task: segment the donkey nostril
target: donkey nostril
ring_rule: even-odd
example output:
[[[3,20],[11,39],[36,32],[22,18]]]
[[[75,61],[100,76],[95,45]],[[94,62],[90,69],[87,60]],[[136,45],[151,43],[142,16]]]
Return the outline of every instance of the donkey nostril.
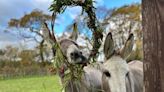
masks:
[[[108,77],[111,77],[111,74],[107,71],[102,72]]]
[[[70,53],[71,58],[74,58],[75,59],[79,57],[79,54],[75,52],[71,52],[73,53]]]
[[[70,53],[71,56],[74,56],[74,53]]]

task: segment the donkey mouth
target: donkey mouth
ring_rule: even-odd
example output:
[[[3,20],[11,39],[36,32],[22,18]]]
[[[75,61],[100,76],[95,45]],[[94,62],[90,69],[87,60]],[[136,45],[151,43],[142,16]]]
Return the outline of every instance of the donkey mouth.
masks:
[[[82,69],[84,66],[88,66],[86,65],[90,63],[87,61],[87,59],[86,59],[84,60],[82,61],[84,62],[78,62],[75,64],[82,65]]]
[[[85,66],[87,66],[87,62],[78,62],[77,64]]]

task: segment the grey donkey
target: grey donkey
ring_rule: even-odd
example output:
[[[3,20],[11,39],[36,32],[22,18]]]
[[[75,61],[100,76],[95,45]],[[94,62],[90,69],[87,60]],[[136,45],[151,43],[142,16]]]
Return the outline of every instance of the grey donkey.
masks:
[[[94,67],[89,65],[87,66],[86,67],[86,63],[88,63],[87,59],[83,55],[78,45],[79,44],[75,44],[77,43],[69,39],[64,39],[60,41],[60,45],[63,53],[64,53],[64,55],[67,59],[69,63],[76,65],[80,64],[84,65],[83,70],[84,71],[80,80],[71,80],[73,79],[68,80],[68,84],[66,86],[64,90],[66,92],[102,92],[101,90],[102,82],[101,77],[102,79],[102,72],[98,69]],[[59,77],[61,77],[61,81],[64,81],[64,75],[63,77],[64,71],[63,71],[58,75],[63,75]],[[64,67],[65,71],[67,68],[67,67],[65,64]]]
[[[130,34],[128,39],[127,40],[123,49],[119,51],[115,51],[114,47],[114,43],[112,38],[112,34],[110,33],[109,32],[105,40],[104,48],[104,52],[106,60],[105,61],[102,68],[103,75],[102,76],[102,88],[104,91],[105,92],[143,92],[143,63],[140,61],[132,61],[128,63],[127,63],[126,59],[129,55],[132,50],[134,42],[134,38],[133,34]]]

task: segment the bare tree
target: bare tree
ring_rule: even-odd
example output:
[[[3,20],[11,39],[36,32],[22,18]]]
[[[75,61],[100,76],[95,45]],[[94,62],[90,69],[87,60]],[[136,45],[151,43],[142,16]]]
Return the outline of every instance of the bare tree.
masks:
[[[164,11],[163,13],[164,7],[164,1],[162,0],[143,0],[142,3],[143,12],[142,10],[143,28],[143,41],[144,59],[144,78],[145,88],[145,92],[164,92],[164,55],[164,42],[163,44],[164,38]]]
[[[19,30],[20,35],[25,39],[29,41],[29,40],[36,41],[38,44],[39,42],[40,57],[42,62],[44,62],[45,61],[44,56],[44,49],[43,49],[45,45],[44,44],[45,40],[44,42],[43,36],[40,32],[40,28],[41,28],[43,23],[45,22],[43,21],[47,21],[51,19],[51,15],[46,14],[39,10],[33,10],[31,13],[27,14],[26,14],[22,17],[18,19],[10,19],[9,23],[8,21],[8,26],[13,28],[17,28],[17,30]]]

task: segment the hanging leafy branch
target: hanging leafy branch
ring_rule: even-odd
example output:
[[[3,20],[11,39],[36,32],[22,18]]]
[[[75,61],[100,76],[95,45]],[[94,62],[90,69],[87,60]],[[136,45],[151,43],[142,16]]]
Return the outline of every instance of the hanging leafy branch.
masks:
[[[87,23],[88,28],[90,28],[93,34],[93,47],[92,51],[90,55],[89,62],[91,58],[95,58],[99,48],[101,44],[101,40],[103,36],[102,34],[102,30],[98,27],[98,21],[95,14],[95,7],[93,5],[93,1],[91,0],[87,0],[83,1],[83,0],[78,1],[70,0],[54,0],[52,4],[49,9],[53,12],[52,16],[51,25],[51,29],[50,31],[46,23],[45,24],[46,28],[50,38],[47,38],[54,42],[54,44],[52,44],[56,50],[55,58],[54,59],[56,68],[60,70],[62,64],[66,64],[66,65],[68,69],[65,74],[64,80],[65,79],[64,85],[65,87],[68,83],[68,80],[76,80],[73,82],[76,82],[81,79],[81,76],[83,72],[83,66],[81,65],[76,65],[70,64],[67,60],[67,59],[64,55],[60,47],[60,45],[56,40],[55,36],[54,35],[54,27],[56,15],[59,14],[63,13],[68,6],[81,6],[82,8],[82,12],[86,12],[88,16],[89,19]],[[74,24],[74,32],[71,34],[77,34],[78,30],[77,31],[77,26],[78,25]]]
[[[62,49],[58,41],[57,41],[53,31],[53,28],[54,22],[51,22],[51,27],[52,27],[51,31],[48,27],[47,23],[44,22],[43,27],[44,35],[43,33],[43,38],[50,43],[53,47],[54,53],[55,51],[54,56],[54,64],[55,70],[60,71],[61,71],[61,68],[63,68],[63,65],[66,65],[68,69],[64,72],[64,81],[63,88],[64,88],[68,85],[69,81],[70,80],[77,81],[75,80],[80,80],[81,78],[81,76],[83,72],[83,65],[75,65],[68,62],[67,58],[63,53],[61,49]],[[76,30],[74,30],[73,34],[76,34],[74,33],[78,31]]]
[[[54,0],[49,9],[54,13],[54,15],[63,13],[68,6],[78,6],[82,7],[82,12],[86,12],[88,16],[89,19],[87,23],[88,26],[91,30],[93,34],[93,48],[89,58],[90,60],[92,56],[94,60],[95,56],[96,57],[98,50],[101,44],[101,41],[103,37],[102,33],[102,29],[99,27],[97,17],[96,19],[95,9],[96,9],[93,5],[94,1],[92,0]]]

